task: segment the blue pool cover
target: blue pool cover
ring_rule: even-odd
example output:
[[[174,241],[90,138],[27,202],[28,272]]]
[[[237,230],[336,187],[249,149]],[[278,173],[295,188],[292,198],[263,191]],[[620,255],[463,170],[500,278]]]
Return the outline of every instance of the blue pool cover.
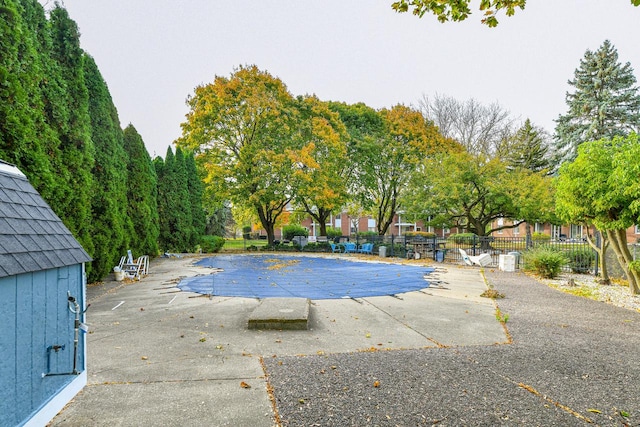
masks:
[[[432,272],[433,268],[418,266],[368,262],[338,258],[270,255],[222,255],[203,259],[195,264],[199,266],[215,268],[223,270],[213,274],[183,279],[178,285],[181,290],[216,296],[231,296],[257,298],[278,297],[299,297],[313,299],[333,299],[391,295],[423,289],[429,286],[425,276]]]

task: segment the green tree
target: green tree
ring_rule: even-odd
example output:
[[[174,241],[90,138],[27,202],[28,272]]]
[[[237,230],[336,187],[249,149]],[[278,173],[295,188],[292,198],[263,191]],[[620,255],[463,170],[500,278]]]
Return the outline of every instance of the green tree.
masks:
[[[117,113],[108,89],[92,57],[85,54],[83,63],[85,83],[88,91],[91,129],[91,138],[95,151],[95,161],[92,173],[95,182],[94,193],[91,198],[92,228],[92,237],[95,247],[92,264],[92,281],[101,279],[108,274],[128,247],[132,236],[133,227],[127,211],[127,170],[125,166],[127,159],[123,144],[123,134]]]
[[[583,143],[578,148],[578,154],[574,162],[563,164],[560,168],[556,184],[556,212],[564,220],[585,223],[591,223],[605,232],[621,266],[624,270],[629,282],[630,292],[635,295],[640,293],[640,269],[633,268],[633,258],[627,246],[626,229],[640,221],[640,144],[637,133],[632,133],[626,137],[618,136],[612,139],[604,139]]]
[[[347,174],[350,164],[346,161],[347,151],[346,139],[347,135],[344,124],[340,120],[339,115],[328,108],[328,103],[322,102],[315,95],[297,98],[297,107],[299,111],[298,134],[302,148],[295,155],[294,162],[297,166],[295,172],[299,182],[293,203],[299,206],[319,224],[321,236],[326,236],[326,224],[332,213],[341,208],[348,196],[347,191]]]
[[[471,10],[469,6],[471,0],[400,0],[392,3],[392,8],[397,12],[407,12],[410,10],[415,15],[421,18],[427,13],[431,13],[436,16],[440,22],[453,21],[463,21],[471,14]],[[479,10],[483,17],[481,22],[489,27],[494,27],[498,25],[498,21],[495,14],[503,10],[507,16],[511,16],[515,14],[516,8],[525,9],[526,0],[481,0]],[[630,0],[631,4],[635,6],[640,5],[640,0]]]
[[[282,81],[259,69],[255,66],[237,68],[229,78],[217,76],[213,83],[197,87],[194,95],[187,100],[190,107],[186,122],[182,124],[183,135],[175,144],[194,151],[206,174],[207,196],[214,197],[220,202],[228,200],[235,205],[249,205],[255,210],[262,226],[266,230],[269,244],[273,244],[275,225],[293,196],[295,187],[294,162],[297,141],[293,136],[296,112],[293,98]]]
[[[133,125],[129,124],[124,130],[123,135],[124,150],[126,154],[127,180],[127,187],[126,194],[128,215],[133,225],[133,238],[130,242],[130,247],[134,254],[147,254],[153,256],[158,253],[159,223],[157,201],[157,176],[150,157],[142,138]]]
[[[199,176],[194,156],[191,151],[184,156],[187,192],[189,197],[191,212],[190,211],[191,223],[191,234],[189,238],[189,244],[194,249],[198,244],[202,235],[205,233],[206,222],[206,215],[203,206],[203,191],[202,182]]]
[[[464,228],[480,236],[486,236],[502,229],[515,227],[524,222],[546,222],[552,214],[550,209],[553,205],[553,193],[550,178],[523,168],[510,168],[508,164],[498,158],[489,159],[481,154],[471,154],[465,151],[440,154],[424,162],[414,176],[407,192],[407,212],[417,218],[426,219],[435,218],[438,224],[443,223]],[[501,218],[512,220],[512,224],[498,225],[497,220]]]
[[[605,40],[601,47],[595,52],[587,50],[579,66],[575,71],[573,80],[569,80],[568,84],[576,89],[574,93],[566,93],[567,113],[559,116],[556,122],[556,164],[573,160],[577,154],[577,147],[584,142],[623,135],[640,130],[640,95],[630,62],[623,65],[618,62],[618,52],[609,41]]]
[[[168,169],[165,163],[171,158],[171,162],[173,162],[173,152],[169,146],[164,160],[160,156],[153,158],[153,164],[157,180],[157,200],[158,222],[158,245],[163,252],[170,252],[171,234],[168,217],[170,214],[171,207],[167,198],[168,188],[168,180],[166,177]]]
[[[172,236],[174,240],[174,248],[182,252],[187,252],[194,249],[196,243],[194,240],[195,233],[193,227],[192,207],[191,203],[192,199],[189,193],[187,171],[184,152],[179,146],[176,151],[169,178],[170,188],[170,196],[172,200],[174,208],[172,218],[173,222],[172,227]]]
[[[51,164],[60,160],[58,135],[47,114],[51,105],[56,103],[58,97],[45,98],[48,91],[55,85],[58,74],[52,69],[50,32],[43,8],[36,0],[17,2],[6,0],[0,8],[0,158],[15,164],[26,174],[33,185],[52,206],[57,207],[61,198],[60,180],[55,172],[59,168]]]
[[[419,112],[403,105],[398,105],[389,110],[385,109],[378,112],[380,123],[376,122],[370,111],[358,109],[367,116],[358,119],[355,123],[367,123],[366,133],[354,141],[352,152],[352,166],[357,169],[356,175],[358,182],[358,191],[362,205],[375,219],[378,234],[383,235],[388,231],[395,215],[402,206],[403,195],[407,188],[407,184],[413,174],[420,160],[441,151],[445,151],[457,147],[456,143],[441,136],[436,127]]]
[[[83,70],[84,53],[80,46],[78,25],[69,17],[67,11],[58,5],[50,13],[50,24],[52,39],[52,48],[51,55],[60,71],[62,78],[61,85],[64,89],[60,106],[55,112],[60,114],[54,117],[60,140],[60,168],[57,172],[62,180],[60,187],[63,191],[57,205],[52,207],[89,254],[94,257],[95,249],[92,236],[94,231],[92,227],[91,198],[95,192],[95,181],[92,174],[94,163],[94,147],[91,138],[91,122],[89,112],[89,98]],[[87,276],[95,279],[91,271],[91,266],[87,266]]]
[[[179,147],[174,155],[172,150],[169,146],[164,161],[158,157],[154,161],[158,178],[158,207],[160,230],[159,243],[163,251],[180,252],[187,252],[193,249],[191,239],[193,235],[191,202],[187,187],[187,177],[183,151]]]
[[[512,137],[507,139],[500,156],[514,168],[522,168],[530,170],[534,172],[543,172],[548,170],[550,166],[549,144],[546,133],[543,129],[535,126],[527,119],[520,129]]]
[[[223,237],[227,236],[227,230],[232,230],[235,224],[231,208],[228,204],[224,204],[215,209],[212,213],[207,216],[206,220],[205,235],[213,235]]]
[[[398,12],[406,12],[411,10],[414,15],[421,17],[428,13],[434,14],[440,22],[453,21],[463,21],[471,14],[471,10],[469,6],[470,0],[400,0],[392,3],[392,8]],[[504,10],[507,16],[512,16],[515,12],[516,8],[524,9],[526,0],[481,0],[479,9],[483,14],[482,23],[490,27],[495,27],[498,23],[496,16],[498,11]]]

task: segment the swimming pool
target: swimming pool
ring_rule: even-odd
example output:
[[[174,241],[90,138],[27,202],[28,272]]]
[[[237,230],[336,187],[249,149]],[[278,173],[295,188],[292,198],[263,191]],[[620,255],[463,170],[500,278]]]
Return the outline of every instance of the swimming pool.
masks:
[[[430,267],[410,265],[402,265],[384,262],[370,262],[354,259],[328,257],[262,254],[258,255],[222,255],[206,258],[195,264],[199,266],[221,269],[213,274],[183,279],[178,285],[181,290],[216,296],[231,296],[257,298],[278,297],[297,297],[313,299],[333,299],[391,295],[423,289],[429,286],[427,276],[435,270]]]

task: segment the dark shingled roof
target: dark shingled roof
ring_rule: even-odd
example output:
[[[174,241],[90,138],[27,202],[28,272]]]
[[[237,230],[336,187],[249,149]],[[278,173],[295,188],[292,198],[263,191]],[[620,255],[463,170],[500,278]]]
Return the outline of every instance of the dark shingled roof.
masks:
[[[63,223],[19,170],[14,166],[0,160],[0,278],[19,274],[72,265],[91,261],[91,257],[87,254]]]

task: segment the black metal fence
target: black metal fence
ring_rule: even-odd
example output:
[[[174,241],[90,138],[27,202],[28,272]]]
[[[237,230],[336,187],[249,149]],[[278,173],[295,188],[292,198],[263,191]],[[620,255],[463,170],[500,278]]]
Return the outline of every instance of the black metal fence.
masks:
[[[416,235],[393,235],[383,236],[368,234],[364,236],[343,236],[316,242],[304,246],[288,243],[278,243],[267,250],[283,251],[332,252],[330,243],[355,242],[358,248],[362,243],[374,243],[373,255],[378,255],[383,251],[387,257],[412,258],[429,258],[439,262],[463,262],[461,248],[468,256],[490,255],[491,261],[487,266],[494,269],[500,265],[500,255],[515,255],[515,269],[521,269],[524,265],[524,256],[527,252],[541,247],[561,251],[566,255],[567,261],[562,270],[570,272],[598,274],[599,261],[597,252],[583,239],[535,239],[523,237],[509,237],[491,236],[481,237],[470,235],[453,235],[448,238]],[[624,272],[615,270],[616,263],[610,247],[607,256],[609,272],[614,277],[624,277]],[[640,243],[629,245],[635,260],[640,258]]]
[[[592,249],[586,241],[581,239],[561,240],[535,240],[525,237],[467,236],[452,236],[448,238],[419,236],[368,236],[366,240],[375,242],[375,252],[379,253],[379,247],[385,247],[386,256],[408,258],[430,258],[440,262],[444,261],[463,262],[461,248],[468,256],[478,256],[482,254],[487,254],[491,256],[491,262],[488,267],[499,267],[500,255],[515,255],[515,269],[523,268],[523,256],[527,251],[542,247],[561,251],[567,256],[567,264],[563,267],[564,271],[597,274],[598,264],[597,252]]]

